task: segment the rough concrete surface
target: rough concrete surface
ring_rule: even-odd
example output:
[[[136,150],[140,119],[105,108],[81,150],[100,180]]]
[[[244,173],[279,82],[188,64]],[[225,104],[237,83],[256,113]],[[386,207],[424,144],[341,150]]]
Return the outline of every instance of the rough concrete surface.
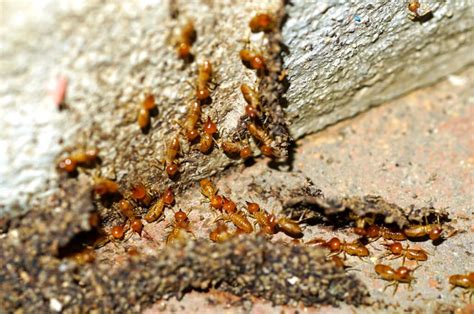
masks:
[[[290,17],[283,28],[283,37],[291,52],[283,59],[288,70],[290,86],[287,95],[289,105],[286,111],[290,121],[292,134],[297,137],[316,131],[345,117],[351,116],[372,106],[400,95],[411,89],[431,83],[448,74],[461,69],[474,61],[474,2],[453,0],[443,1],[420,1],[420,13],[432,11],[432,18],[424,22],[411,21],[408,17],[407,1],[314,1],[296,0],[288,7],[287,12]]]

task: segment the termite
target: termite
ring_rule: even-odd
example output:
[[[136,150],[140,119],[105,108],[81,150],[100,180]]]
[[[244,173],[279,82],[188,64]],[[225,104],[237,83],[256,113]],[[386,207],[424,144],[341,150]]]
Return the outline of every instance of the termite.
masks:
[[[169,206],[173,204],[174,200],[174,196],[173,192],[171,188],[167,188],[159,200],[155,202],[148,211],[146,215],[145,216],[145,220],[149,223],[153,222],[160,218],[161,217],[166,206]]]
[[[76,170],[77,166],[77,162],[73,159],[69,157],[66,157],[58,163],[58,167],[59,169],[67,172],[68,173],[74,173]]]
[[[245,108],[246,115],[250,118],[253,119],[260,117],[260,113],[261,107],[260,103],[259,96],[256,90],[253,89],[248,85],[244,83],[242,84],[241,85],[241,91],[246,102],[247,102],[247,106]]]
[[[96,255],[94,250],[90,248],[85,248],[80,251],[72,254],[67,257],[70,258],[74,260],[77,264],[82,265],[89,263],[93,263],[95,261]]]
[[[249,146],[248,145],[244,145],[240,143],[235,143],[229,140],[221,142],[221,147],[225,154],[232,157],[233,156],[238,156],[243,159],[246,159],[252,156],[252,152]]]
[[[402,245],[400,242],[396,242],[389,244],[385,243],[382,245],[386,246],[389,251],[388,255],[392,254],[395,256],[393,259],[401,257],[403,257],[403,262],[402,262],[404,265],[405,258],[407,259],[419,261],[426,261],[428,258],[427,252],[422,249],[410,249],[408,244],[404,249]]]
[[[180,209],[179,211],[174,214],[174,222],[171,227],[173,228],[167,236],[166,243],[169,244],[175,242],[182,242],[186,240],[183,232],[189,233],[195,238],[196,238],[194,234],[190,228],[190,222],[188,216],[188,214],[184,212]]]
[[[325,245],[330,251],[336,255],[342,253],[360,257],[364,257],[369,256],[369,252],[367,248],[362,244],[357,242],[348,243],[344,241],[341,241],[339,238],[335,237],[330,240]]]
[[[278,230],[293,238],[302,238],[303,236],[303,231],[298,222],[286,217],[282,217],[277,220]]]
[[[111,228],[110,235],[114,238],[112,239],[121,240],[123,239],[125,235],[125,231],[126,231],[124,227],[119,225]]]
[[[217,190],[216,188],[209,179],[201,179],[200,182],[201,192],[210,202],[211,207],[212,207],[219,210],[222,209],[224,201],[222,197],[218,195],[217,194]]]
[[[455,289],[457,287],[467,289],[469,290],[464,293],[469,293],[469,299],[471,299],[474,293],[474,272],[469,272],[471,273],[463,274],[459,274],[451,275],[449,278],[449,283],[452,285],[451,290]]]
[[[135,218],[130,221],[130,227],[132,231],[140,235],[141,237],[141,233],[143,229],[143,224],[141,220],[137,218]]]
[[[166,150],[165,157],[166,167],[166,171],[168,175],[170,178],[175,176],[179,169],[179,168],[176,162],[175,163],[176,158],[179,153],[180,149],[180,145],[179,138],[176,136],[169,141]]]
[[[264,32],[269,32],[273,30],[275,26],[275,23],[273,18],[270,14],[266,13],[261,13],[257,14],[250,20],[249,25],[250,28],[253,33]]]
[[[99,149],[95,148],[89,148],[85,150],[83,149],[76,150],[71,153],[70,158],[76,162],[78,166],[90,165],[96,162],[99,158]]]
[[[416,278],[411,275],[414,270],[411,270],[406,267],[402,266],[395,270],[391,266],[381,264],[377,264],[375,267],[375,272],[384,280],[392,282],[384,287],[384,292],[390,285],[396,285],[393,293],[394,296],[398,288],[399,283],[408,283],[410,287],[412,281]]]
[[[189,20],[182,28],[178,43],[177,52],[178,57],[181,59],[185,60],[189,60],[192,56],[191,51],[191,47],[196,38],[196,33],[193,22]]]
[[[98,161],[99,157],[99,150],[96,148],[90,148],[86,150],[82,149],[75,150],[69,156],[61,160],[58,164],[58,168],[65,171],[69,173],[74,173],[78,166],[88,166],[93,164]]]
[[[151,200],[151,196],[147,190],[147,188],[141,183],[139,183],[134,185],[131,189],[131,195],[134,200],[138,202],[140,202],[147,206],[150,204]]]
[[[214,140],[213,136],[217,131],[217,127],[215,123],[208,117],[207,121],[206,122],[203,127],[204,131],[204,133],[201,137],[199,144],[199,148],[200,152],[204,154],[208,154],[211,150],[212,149]]]
[[[95,181],[94,187],[94,191],[97,195],[102,196],[113,194],[115,194],[119,192],[119,185],[115,182],[111,180],[104,178],[97,178]]]
[[[441,238],[442,232],[442,228],[440,224],[428,224],[426,225],[411,225],[403,229],[404,234],[409,238],[418,238],[428,236],[433,241],[435,241]]]
[[[195,140],[199,135],[199,134],[196,129],[196,126],[201,116],[201,106],[199,102],[200,101],[193,101],[189,106],[188,113],[183,125],[184,131],[185,129],[187,139],[191,142]]]
[[[234,232],[230,232],[226,224],[221,222],[217,222],[217,225],[215,229],[210,232],[209,237],[211,241],[220,243],[224,242],[228,240],[236,235]]]
[[[210,97],[210,93],[208,85],[211,79],[212,71],[212,66],[210,62],[206,60],[199,66],[196,91],[196,96],[198,100],[203,101]]]
[[[156,109],[156,105],[154,96],[151,94],[147,94],[144,99],[142,103],[142,108],[148,111],[152,111]]]
[[[274,234],[278,232],[278,225],[276,220],[274,216],[268,213],[264,210],[260,208],[260,206],[256,203],[247,202],[247,210],[251,216],[255,219],[260,227],[260,230],[265,233],[270,235]]]
[[[253,227],[252,225],[245,215],[245,214],[236,210],[236,204],[232,201],[228,199],[224,198],[223,210],[224,210],[226,214],[224,217],[229,220],[241,231],[245,233],[252,233],[253,231]]]
[[[239,54],[243,64],[247,67],[253,70],[261,71],[265,70],[266,66],[265,64],[265,60],[261,54],[251,50],[247,49],[242,49]]]
[[[133,211],[133,207],[129,200],[125,200],[127,199],[122,199],[119,203],[118,208],[119,206],[120,211],[130,220],[134,219],[135,217],[135,215]]]
[[[273,142],[271,138],[264,129],[258,127],[255,123],[251,122],[247,123],[247,128],[249,132],[255,140],[261,143],[260,149],[263,154],[268,157],[274,157],[274,151],[272,147],[271,146],[272,142]]]

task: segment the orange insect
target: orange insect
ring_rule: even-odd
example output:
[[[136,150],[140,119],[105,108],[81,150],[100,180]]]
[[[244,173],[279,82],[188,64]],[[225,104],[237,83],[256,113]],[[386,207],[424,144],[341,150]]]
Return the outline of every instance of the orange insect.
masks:
[[[199,135],[198,131],[196,129],[197,122],[200,120],[201,114],[201,106],[199,102],[200,101],[193,101],[189,106],[188,113],[183,125],[184,131],[185,129],[187,139],[191,142],[195,140]]]
[[[259,118],[260,114],[261,106],[258,93],[248,85],[244,83],[241,86],[241,91],[247,104],[245,108],[246,115],[250,118],[252,119]]]
[[[166,169],[167,174],[171,178],[175,176],[179,169],[179,168],[175,161],[180,150],[180,144],[178,136],[172,138],[168,143],[165,155]]]
[[[404,249],[402,245],[400,242],[393,242],[395,243],[387,244],[389,243],[385,243],[382,245],[386,246],[389,251],[387,255],[385,256],[392,254],[396,257],[392,258],[393,259],[400,258],[398,257],[403,257],[403,262],[402,262],[404,265],[405,258],[412,260],[421,261],[426,261],[428,258],[427,252],[422,249],[410,249],[408,244]]]
[[[243,145],[240,143],[236,143],[229,141],[224,141],[221,143],[221,147],[225,154],[229,156],[240,156],[240,158],[245,159],[246,159],[252,156],[252,152],[249,146],[247,145]]]
[[[154,96],[151,94],[147,94],[144,99],[142,103],[142,108],[148,111],[152,111],[152,110],[156,109],[156,105]]]
[[[253,70],[261,71],[265,70],[266,67],[265,60],[261,54],[251,50],[247,49],[242,49],[239,54],[242,61],[245,66]]]
[[[94,191],[97,195],[102,196],[108,195],[115,194],[119,192],[119,185],[115,182],[111,180],[104,178],[98,178],[95,183],[94,186]]]
[[[418,0],[410,0],[408,4],[408,7],[409,11],[413,12],[414,14],[418,15],[418,12],[417,12],[420,7],[420,4]]]
[[[452,285],[451,290],[455,289],[457,287],[467,289],[469,290],[464,293],[469,293],[469,299],[470,301],[474,293],[474,272],[469,272],[471,273],[463,274],[459,274],[451,275],[449,278],[449,283]]]
[[[125,235],[125,231],[126,231],[124,227],[122,226],[114,226],[113,228],[112,226],[110,233],[113,238],[117,240],[121,240],[123,239]]]
[[[179,38],[177,50],[177,54],[179,58],[184,60],[188,60],[192,57],[191,50],[192,45],[194,42],[196,38],[196,33],[193,22],[189,21],[182,27],[181,32]]]
[[[118,205],[121,212],[130,220],[134,219],[135,217],[135,215],[133,211],[133,207],[131,203],[127,200],[126,199],[122,199],[119,203],[119,205]]]
[[[247,210],[254,219],[256,220],[260,227],[260,230],[265,233],[270,235],[274,234],[278,232],[278,225],[274,216],[268,213],[264,210],[260,208],[260,206],[256,203],[247,202]]]
[[[223,198],[221,196],[217,195],[217,190],[216,188],[209,179],[201,179],[200,182],[201,192],[205,197],[209,199],[211,207],[215,208],[216,209],[222,209],[224,202]]]
[[[199,149],[201,153],[206,154],[210,152],[213,146],[214,139],[213,136],[217,131],[217,127],[215,123],[208,117],[207,121],[204,126],[204,133],[201,137],[199,145]]]
[[[434,241],[440,239],[442,234],[443,229],[442,228],[440,224],[429,224],[425,225],[411,225],[407,227],[403,230],[404,234],[409,238],[418,238],[422,237],[429,236],[430,239]]]
[[[217,242],[220,243],[224,242],[228,240],[236,235],[236,233],[232,232],[229,231],[227,226],[226,224],[221,222],[217,222],[217,225],[215,229],[210,232],[209,237],[213,242]]]
[[[255,123],[251,122],[250,122],[248,123],[247,124],[247,129],[254,139],[262,144],[259,148],[264,155],[271,158],[275,156],[273,148],[271,146],[272,142],[273,142],[271,138],[267,133],[266,131],[258,127]]]
[[[249,233],[253,232],[253,227],[252,225],[243,213],[236,210],[236,204],[232,201],[226,198],[224,198],[223,210],[227,214],[223,217],[230,221],[241,231],[245,233]]]
[[[171,206],[174,202],[174,196],[173,192],[171,188],[167,188],[163,194],[160,199],[153,204],[145,216],[145,220],[149,223],[153,222],[160,218],[162,215],[166,206]]]
[[[366,236],[368,238],[375,238],[374,242],[381,237],[387,240],[402,241],[407,239],[406,235],[400,230],[393,228],[388,228],[383,226],[371,225],[364,229],[362,228],[354,228],[354,232],[360,235]]]
[[[190,233],[194,239],[196,238],[194,234],[190,228],[190,220],[189,222],[188,214],[184,212],[180,209],[179,211],[175,213],[174,218],[174,222],[172,225],[172,229],[168,235],[166,241],[167,244],[175,242],[183,242],[186,240],[185,233]]]
[[[250,28],[253,33],[264,32],[268,32],[272,31],[275,27],[275,23],[273,18],[270,14],[266,13],[261,13],[257,14],[250,20],[249,25]]]
[[[280,217],[277,222],[278,226],[278,230],[293,238],[297,239],[303,237],[303,231],[298,222],[286,217]]]
[[[68,173],[73,173],[76,171],[77,163],[75,160],[69,157],[66,157],[66,158],[62,160],[58,163],[58,167],[59,169],[67,172]]]
[[[143,229],[143,224],[141,220],[137,218],[135,218],[130,221],[130,228],[135,232],[141,236],[141,233]]]
[[[390,285],[396,285],[393,293],[394,296],[398,288],[399,283],[408,283],[410,287],[412,281],[416,279],[412,275],[415,269],[411,270],[409,268],[402,266],[395,270],[391,267],[386,265],[381,264],[377,264],[375,267],[375,272],[384,280],[392,282],[384,287],[384,292]]]
[[[325,243],[324,246],[328,248],[331,252],[337,255],[341,253],[347,254],[360,257],[364,257],[369,256],[369,252],[367,248],[363,244],[356,242],[348,243],[339,239],[340,238],[335,237]]]
[[[212,73],[212,66],[210,62],[206,60],[199,67],[197,82],[196,92],[196,96],[198,100],[203,101],[210,97],[210,93],[209,88],[208,86],[211,79]]]
[[[150,204],[151,200],[151,196],[144,185],[141,183],[137,183],[139,184],[134,185],[131,190],[131,195],[134,200],[138,202],[140,202],[147,206]]]

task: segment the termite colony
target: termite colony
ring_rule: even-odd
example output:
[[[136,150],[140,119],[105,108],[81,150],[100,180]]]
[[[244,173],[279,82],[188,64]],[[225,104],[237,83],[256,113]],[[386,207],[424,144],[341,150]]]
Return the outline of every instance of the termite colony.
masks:
[[[406,283],[410,286],[416,280],[413,274],[417,268],[421,266],[420,262],[427,261],[430,254],[422,248],[413,248],[407,241],[415,241],[417,242],[427,240],[435,243],[443,241],[454,235],[457,231],[449,226],[440,222],[440,215],[430,213],[427,215],[423,216],[424,223],[408,221],[401,227],[396,224],[385,224],[384,219],[384,215],[372,213],[359,216],[350,212],[344,217],[340,212],[337,220],[348,221],[351,226],[351,236],[359,237],[354,241],[348,242],[337,237],[327,240],[317,237],[306,242],[307,245],[316,245],[328,249],[328,259],[333,258],[341,253],[345,256],[350,255],[361,258],[373,256],[368,247],[380,239],[383,239],[382,246],[386,248],[383,253],[375,258],[378,261],[385,259],[392,260],[402,258],[401,264],[397,269],[385,264],[377,263],[374,268],[375,273],[382,279],[391,282],[384,289],[390,286],[395,286],[393,294],[397,291],[399,284]],[[406,260],[413,261],[417,266],[414,268],[405,267]],[[342,265],[340,260],[335,260],[336,265]],[[457,287],[466,287],[461,284]],[[445,221],[448,217],[443,215]],[[450,283],[454,284],[450,278]],[[406,241],[406,245],[402,243]]]
[[[244,114],[241,118],[241,128],[235,134],[219,138],[218,123],[210,114],[202,115],[205,108],[210,106],[213,90],[213,65],[209,59],[199,62],[192,98],[187,105],[186,116],[178,124],[180,129],[167,138],[162,162],[166,176],[173,182],[162,192],[153,191],[142,182],[133,182],[125,189],[113,180],[100,177],[94,179],[93,192],[97,202],[110,201],[125,223],[114,225],[102,232],[105,236],[93,245],[93,249],[110,241],[126,241],[131,234],[144,235],[144,221],[149,224],[165,220],[165,210],[173,210],[174,220],[167,225],[170,229],[163,242],[167,244],[187,241],[194,238],[193,223],[189,217],[190,211],[185,212],[181,208],[175,209],[174,185],[179,178],[181,158],[183,154],[182,143],[186,141],[190,148],[206,155],[219,147],[227,156],[245,160],[253,156],[251,140],[264,156],[273,159],[285,156],[275,142],[275,137],[283,135],[284,131],[274,132],[272,107],[266,106],[270,101],[261,95],[260,87],[268,85],[268,80],[283,80],[285,74],[274,69],[267,60],[272,59],[259,49],[245,46],[238,53],[242,65],[255,72],[258,82],[240,84]],[[307,241],[304,245],[319,245],[329,250],[328,258],[340,269],[348,268],[339,255],[351,255],[363,258],[372,255],[367,246],[381,238],[385,240],[386,252],[379,258],[402,259],[402,265],[395,269],[385,264],[375,264],[375,273],[395,286],[394,294],[400,283],[412,283],[415,279],[412,269],[405,266],[405,259],[420,262],[428,260],[428,253],[424,250],[400,243],[409,239],[428,238],[434,242],[451,235],[443,235],[444,227],[439,223],[410,224],[399,229],[378,223],[376,217],[357,217],[354,221],[354,234],[361,236],[358,240],[350,242],[334,237],[328,240],[317,238]],[[202,179],[199,183],[202,195],[207,199],[210,208],[216,215],[208,237],[210,241],[220,243],[235,237],[256,232],[269,238],[280,232],[294,239],[303,239],[304,231],[299,221],[285,216],[277,216],[254,202],[248,202],[244,205],[235,203],[229,196],[219,194],[217,189],[209,179]],[[73,176],[81,168],[90,168],[100,164],[99,150],[88,148],[74,151],[58,163],[58,168]],[[182,28],[175,48],[177,57],[187,62],[194,61],[192,46],[197,37],[193,21],[188,21]],[[137,125],[145,133],[151,128],[151,117],[156,114],[155,97],[147,92],[138,109]],[[250,20],[249,25],[251,33],[262,32],[270,36],[277,26],[275,19],[271,14],[259,13]],[[465,275],[452,275],[448,281],[454,286],[472,290],[473,283],[472,273]],[[94,250],[87,248],[71,256],[79,263],[89,263],[95,260]],[[414,3],[408,10],[416,13],[418,9]]]
[[[98,222],[100,238],[87,248],[98,248],[109,242],[125,241],[134,233],[146,236],[143,219],[148,225],[165,219],[165,212],[170,208],[174,213],[174,221],[167,224],[172,227],[164,242],[171,243],[180,241],[194,235],[188,213],[175,208],[174,189],[178,185],[182,161],[191,150],[207,156],[215,149],[220,149],[227,157],[246,160],[254,156],[252,141],[265,157],[274,158],[279,156],[277,146],[266,125],[273,120],[271,116],[272,108],[263,106],[268,102],[261,94],[258,86],[264,80],[271,80],[282,75],[278,66],[272,65],[272,59],[280,53],[273,48],[266,54],[259,49],[246,46],[236,52],[235,57],[240,59],[242,65],[254,73],[258,81],[254,84],[240,83],[244,113],[241,119],[240,129],[226,139],[220,138],[216,117],[210,110],[215,85],[214,69],[210,59],[197,61],[197,71],[195,79],[191,84],[194,92],[188,101],[186,115],[178,121],[174,120],[178,128],[165,141],[163,156],[159,161],[171,183],[161,193],[154,190],[143,181],[130,179],[127,184],[97,175],[95,169],[85,173],[93,177],[93,196],[96,203],[109,211],[105,216],[106,221]],[[281,232],[295,238],[303,237],[302,229],[297,222],[285,217],[277,217],[261,208],[255,203],[247,203],[245,212],[236,205],[229,197],[218,195],[216,189],[207,178],[200,182],[203,195],[209,199],[211,208],[216,211],[216,228],[209,233],[210,240],[217,242],[242,234],[254,232],[255,225],[260,225],[260,233],[270,235]],[[74,151],[58,162],[58,168],[71,176],[77,176],[80,169],[96,167],[100,163],[99,150],[88,148]],[[197,37],[194,21],[188,19],[180,28],[173,42],[177,58],[182,60],[186,66],[194,61],[193,45]],[[148,87],[139,101],[136,123],[140,131],[145,134],[149,132],[152,126],[152,118],[158,114],[154,95]],[[271,14],[259,13],[249,20],[249,33],[271,36],[278,27],[277,18]],[[233,228],[227,224],[232,222]]]

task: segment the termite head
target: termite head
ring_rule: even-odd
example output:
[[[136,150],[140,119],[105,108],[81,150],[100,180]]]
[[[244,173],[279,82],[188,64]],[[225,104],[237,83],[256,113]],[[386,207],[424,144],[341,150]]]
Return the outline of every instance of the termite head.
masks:
[[[185,60],[190,58],[191,54],[191,45],[187,43],[183,42],[179,44],[177,48],[177,52],[178,58]]]
[[[174,194],[172,189],[171,188],[167,188],[163,194],[162,198],[164,203],[167,205],[172,205],[174,202]]]
[[[432,228],[429,233],[429,238],[433,241],[435,241],[441,238],[442,232],[443,231],[441,227],[438,225],[434,225],[436,226]]]
[[[77,164],[75,160],[68,157],[59,162],[58,164],[58,168],[69,173],[73,173],[76,169]]]
[[[418,0],[411,0],[408,5],[408,7],[409,11],[410,11],[416,14],[418,9],[420,8],[420,4]]]
[[[146,188],[142,183],[137,183],[139,184],[134,185],[131,190],[132,196],[135,200],[142,200],[147,197],[148,194]]]
[[[209,98],[210,97],[210,93],[208,88],[206,87],[203,88],[199,87],[196,90],[196,98],[201,101],[203,101]]]
[[[174,177],[177,173],[179,169],[177,164],[173,162],[169,162],[166,167],[166,171],[168,175],[170,178]]]
[[[111,230],[111,234],[113,238],[119,240],[123,239],[124,235],[125,235],[125,231],[123,226],[114,226]]]
[[[367,228],[367,237],[370,238],[375,238],[379,236],[380,232],[380,227],[376,226],[377,225],[372,225]]]
[[[260,210],[260,206],[256,203],[248,202],[246,202],[247,206],[247,209],[250,214],[253,214],[259,211]]]
[[[134,219],[130,221],[130,226],[132,230],[140,235],[141,235],[142,230],[143,228],[143,224],[141,220],[139,219]]]
[[[251,68],[257,70],[264,70],[265,68],[265,61],[263,57],[261,55],[257,54],[251,59],[250,64]]]
[[[217,132],[217,126],[208,116],[208,118],[204,126],[204,132],[209,135],[211,135],[211,136]]]
[[[252,151],[250,147],[249,146],[245,146],[241,149],[240,154],[240,156],[242,159],[246,159],[252,156]]]
[[[274,23],[273,19],[271,15],[267,13],[261,13],[257,14],[250,20],[249,25],[250,28],[253,33],[262,32],[267,32],[272,31],[274,27]]]
[[[339,251],[341,247],[342,244],[340,240],[336,237],[335,237],[331,239],[327,242],[327,245],[331,252],[338,251]]]
[[[245,112],[248,117],[252,119],[259,117],[259,113],[257,109],[254,106],[250,105],[246,105],[245,108]]]
[[[195,140],[199,137],[199,132],[195,129],[193,129],[186,132],[186,137],[189,142],[191,142]]]
[[[403,249],[403,247],[401,243],[399,242],[395,242],[391,244],[383,244],[387,246],[392,253],[398,255],[402,253]]]
[[[142,106],[145,110],[149,111],[154,110],[156,106],[155,101],[155,99],[153,95],[152,94],[148,94],[145,98],[142,104]]]
[[[267,157],[272,157],[274,156],[273,152],[273,148],[271,146],[267,145],[262,145],[260,148],[261,151],[263,155],[265,155]]]
[[[179,211],[174,214],[175,220],[178,224],[181,223],[187,222],[188,218],[187,214],[180,209]]]
[[[211,206],[216,209],[222,209],[224,202],[223,198],[222,197],[218,195],[215,195],[211,197],[210,202]]]
[[[236,211],[236,204],[232,201],[224,197],[223,206],[224,211],[228,213],[232,213]]]

